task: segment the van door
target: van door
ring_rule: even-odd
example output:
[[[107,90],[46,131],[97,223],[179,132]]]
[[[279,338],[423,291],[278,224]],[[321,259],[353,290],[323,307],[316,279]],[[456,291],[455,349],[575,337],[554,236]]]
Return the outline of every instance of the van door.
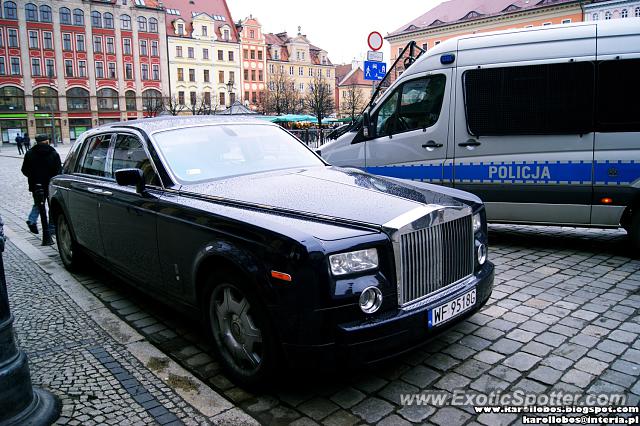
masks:
[[[525,31],[506,39],[495,40],[496,47],[490,49],[478,47],[473,54],[473,64],[467,59],[460,43],[456,85],[454,168],[454,186],[477,194],[486,204],[488,219],[494,221],[531,223],[590,224],[594,133],[593,126],[595,60],[595,31],[589,27],[580,27],[576,36],[558,31],[555,42],[543,32],[533,34],[541,43],[531,44],[531,39],[524,38],[519,45],[518,37],[528,37]],[[481,60],[498,62],[477,64]],[[482,40],[471,40],[480,45]],[[548,54],[557,56],[550,60]]]
[[[451,69],[443,69],[420,75],[409,77],[382,101],[378,109],[372,114],[371,119],[375,134],[372,139],[365,142],[366,171],[375,174],[438,183],[442,183],[443,163],[446,156],[449,124],[449,115],[451,84]]]
[[[640,86],[638,78],[640,74],[640,37],[637,24],[631,25],[622,22],[620,26],[599,28],[598,41],[597,120],[597,130],[595,138],[594,165],[594,189],[592,213],[592,224],[603,226],[619,226],[622,215],[626,207],[637,201],[640,190]]]

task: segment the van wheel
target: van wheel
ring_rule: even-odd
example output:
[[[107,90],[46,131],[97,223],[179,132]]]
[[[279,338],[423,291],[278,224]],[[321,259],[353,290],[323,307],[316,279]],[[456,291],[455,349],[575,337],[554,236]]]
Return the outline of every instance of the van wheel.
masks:
[[[248,285],[243,282],[241,278],[231,278],[231,273],[216,282],[210,277],[205,312],[208,330],[212,336],[215,348],[221,360],[223,367],[232,380],[238,384],[250,388],[257,388],[266,384],[268,380],[275,372],[277,364],[275,336],[265,311],[259,299]]]
[[[56,224],[56,237],[59,254],[66,269],[70,271],[77,271],[81,262],[82,253],[80,251],[78,245],[75,241],[71,232],[71,230],[67,220],[64,214],[60,213],[57,217]]]

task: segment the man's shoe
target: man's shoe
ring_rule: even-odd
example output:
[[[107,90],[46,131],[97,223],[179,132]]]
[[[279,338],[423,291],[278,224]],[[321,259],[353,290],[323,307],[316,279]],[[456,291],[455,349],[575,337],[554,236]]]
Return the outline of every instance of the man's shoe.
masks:
[[[32,233],[37,234],[39,233],[37,225],[28,221],[26,222],[27,224],[29,229]]]

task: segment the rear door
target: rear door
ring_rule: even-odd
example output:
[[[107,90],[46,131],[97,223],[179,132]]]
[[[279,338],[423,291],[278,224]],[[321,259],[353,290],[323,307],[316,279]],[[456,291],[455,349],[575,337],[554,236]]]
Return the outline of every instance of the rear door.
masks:
[[[489,220],[511,222],[581,224],[590,223],[594,134],[593,128],[595,62],[595,26],[580,26],[476,37],[460,40],[456,86],[455,138],[454,155],[454,186],[475,193],[485,201]]]
[[[635,202],[640,186],[640,38],[638,24],[630,24],[623,21],[620,25],[598,29],[598,62],[597,131],[595,139],[594,192],[592,214],[592,223],[596,225],[609,226],[618,226],[625,207]]]
[[[443,162],[446,155],[449,130],[449,113],[451,93],[451,68],[409,77],[382,101],[379,108],[373,113],[371,119],[375,132],[372,139],[365,141],[366,171],[375,174],[438,183],[442,183],[443,169]]]

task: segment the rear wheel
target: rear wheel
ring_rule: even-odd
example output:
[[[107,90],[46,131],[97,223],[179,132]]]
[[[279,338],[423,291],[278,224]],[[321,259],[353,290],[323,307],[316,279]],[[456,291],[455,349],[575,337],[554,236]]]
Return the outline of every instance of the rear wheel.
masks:
[[[239,280],[233,279],[224,279],[217,283],[211,283],[210,289],[207,300],[207,324],[224,367],[233,380],[242,385],[250,387],[256,387],[262,384],[274,373],[276,366],[276,350],[275,337],[263,307],[251,289]]]
[[[76,271],[79,266],[81,254],[78,249],[78,246],[74,239],[68,222],[64,214],[60,213],[57,217],[56,224],[56,237],[58,250],[62,261],[66,269],[72,271]]]

